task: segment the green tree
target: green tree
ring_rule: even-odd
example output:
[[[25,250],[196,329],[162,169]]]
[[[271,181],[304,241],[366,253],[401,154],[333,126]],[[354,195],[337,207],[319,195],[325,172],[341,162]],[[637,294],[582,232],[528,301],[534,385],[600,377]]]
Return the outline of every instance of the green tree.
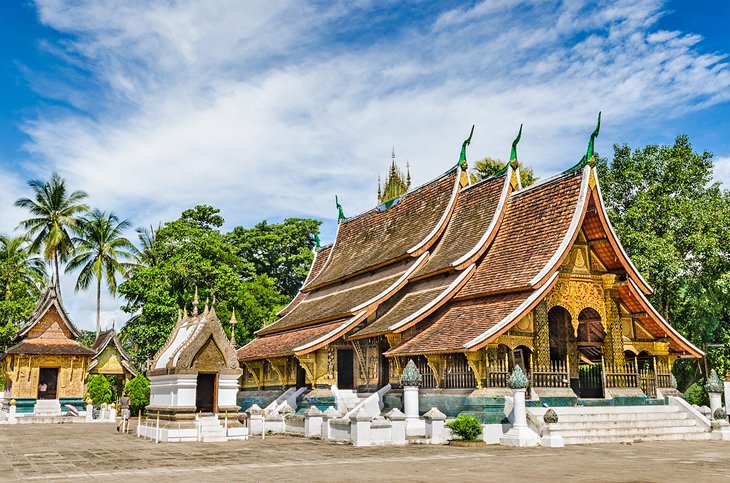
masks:
[[[267,275],[276,281],[276,285],[283,294],[292,297],[297,293],[308,273],[313,259],[313,250],[315,243],[312,234],[319,231],[320,221],[309,219],[302,219],[290,218],[279,224],[268,224],[265,220],[249,229],[238,226],[229,234],[228,239],[239,257],[253,264],[254,273]]]
[[[75,289],[77,291],[86,289],[91,285],[92,281],[96,281],[96,337],[100,332],[100,319],[101,289],[102,281],[106,279],[106,286],[111,295],[116,295],[118,285],[117,280],[118,276],[124,276],[127,270],[128,260],[132,259],[136,249],[122,234],[131,224],[126,220],[121,220],[113,213],[105,213],[95,208],[87,217],[80,220],[75,227],[77,234],[73,240],[76,247],[75,254],[67,264],[66,272],[80,270]]]
[[[55,279],[58,284],[59,276],[59,264],[67,259],[73,249],[72,228],[78,224],[80,216],[88,210],[88,206],[82,202],[88,195],[82,191],[74,191],[69,193],[65,181],[57,173],[53,173],[50,181],[30,180],[27,185],[35,192],[33,198],[22,198],[15,201],[16,206],[26,209],[32,217],[21,222],[20,227],[27,231],[27,236],[32,242],[32,251],[42,250],[45,258],[50,261],[55,273]]]
[[[604,159],[599,162],[599,173],[605,202],[618,235],[636,266],[654,289],[651,300],[665,318],[700,347],[707,344],[725,344],[725,348],[712,355],[711,364],[726,365],[730,336],[730,193],[722,190],[719,183],[713,183],[712,153],[695,153],[686,135],[679,135],[673,145],[650,145],[633,151],[626,145],[615,145],[613,161],[609,164]],[[687,387],[705,367],[696,365],[691,373],[683,372],[680,364],[675,372],[681,387]]]
[[[503,161],[498,159],[487,157],[476,162],[474,167],[471,171],[472,181],[478,181],[494,175],[504,168],[507,164]],[[523,187],[527,187],[535,183],[538,178],[536,177],[532,168],[524,166],[521,162],[518,161],[518,165],[520,172],[520,180]]]
[[[195,288],[199,288],[201,300],[215,296],[217,300],[216,311],[225,328],[234,307],[239,324],[236,328],[236,339],[240,344],[250,340],[255,330],[274,319],[276,311],[287,301],[278,291],[272,278],[256,272],[254,265],[238,255],[226,236],[217,229],[223,222],[216,209],[206,206],[201,206],[185,211],[178,220],[164,224],[157,232],[152,246],[157,260],[153,266],[138,265],[118,290],[128,302],[122,309],[133,315],[123,329],[123,333],[131,347],[132,353],[140,365],[153,356],[167,338],[177,318],[179,308],[190,310]]]
[[[147,405],[149,405],[150,399],[150,393],[149,382],[145,376],[141,374],[138,374],[126,384],[124,391],[128,393],[130,398],[130,410],[131,414],[139,414],[140,411],[144,411]]]
[[[29,241],[24,237],[13,237],[0,235],[0,352],[4,351],[10,344],[22,322],[31,314],[37,299],[46,281],[45,265],[42,259],[31,254]]]
[[[98,404],[111,403],[113,400],[113,392],[111,384],[105,376],[101,375],[97,375],[89,378],[87,385],[87,395],[92,399],[94,404]]]

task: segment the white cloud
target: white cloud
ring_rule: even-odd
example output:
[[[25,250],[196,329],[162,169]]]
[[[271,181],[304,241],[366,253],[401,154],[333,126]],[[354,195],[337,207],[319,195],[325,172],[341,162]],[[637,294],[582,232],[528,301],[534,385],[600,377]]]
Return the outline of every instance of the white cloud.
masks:
[[[730,156],[726,156],[722,157],[717,157],[713,159],[714,167],[714,179],[721,182],[723,184],[723,188],[730,190]]]
[[[95,111],[34,119],[24,126],[31,139],[26,149],[46,163],[28,168],[44,176],[50,166],[90,193],[92,202],[144,225],[175,217],[181,210],[203,201],[221,207],[229,223],[252,223],[260,219],[293,216],[335,217],[333,197],[336,192],[350,215],[373,206],[377,173],[385,170],[392,144],[401,160],[410,159],[415,184],[434,177],[455,163],[461,143],[472,123],[477,125],[469,158],[488,155],[504,158],[520,123],[526,123],[519,156],[542,176],[566,168],[581,157],[599,109],[605,116],[599,147],[604,153],[635,126],[729,100],[730,73],[722,57],[694,50],[699,38],[691,33],[655,31],[653,26],[662,13],[662,4],[649,0],[606,4],[485,1],[469,9],[446,12],[424,26],[397,23],[402,28],[367,45],[334,42],[334,31],[341,32],[366,19],[368,5],[336,4],[325,9],[302,2],[134,2],[38,0],[41,22],[74,37],[65,47],[104,88],[69,92],[76,105],[96,105]]]

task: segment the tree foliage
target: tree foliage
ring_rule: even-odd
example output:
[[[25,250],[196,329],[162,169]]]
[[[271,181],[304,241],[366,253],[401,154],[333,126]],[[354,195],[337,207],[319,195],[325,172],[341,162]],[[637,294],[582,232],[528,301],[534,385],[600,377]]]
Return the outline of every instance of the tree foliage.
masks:
[[[725,349],[711,353],[713,363],[721,370],[729,368],[727,359],[730,337],[730,193],[721,189],[720,183],[713,183],[712,153],[695,153],[686,135],[677,136],[674,145],[650,145],[633,151],[626,145],[614,145],[614,160],[609,164],[603,159],[599,164],[600,179],[610,218],[622,242],[638,269],[654,289],[651,300],[665,318],[701,348],[704,344],[725,344]],[[681,374],[677,374],[681,387],[692,381],[680,379]],[[687,376],[693,379],[699,376],[696,372]]]
[[[22,237],[15,237],[0,235],[0,354],[4,351],[11,343],[17,331],[33,310],[42,289],[46,281],[45,265],[42,259],[31,254],[29,239]]]
[[[178,316],[178,309],[183,308],[190,312],[195,289],[198,288],[202,306],[204,300],[216,297],[216,311],[225,328],[235,306],[237,321],[236,340],[241,343],[251,340],[254,331],[273,320],[276,312],[288,300],[278,292],[274,279],[264,273],[258,273],[253,262],[238,255],[235,243],[217,229],[224,223],[217,209],[207,206],[199,206],[191,210],[186,210],[179,219],[165,224],[157,230],[152,245],[155,255],[155,264],[150,266],[140,264],[134,267],[129,278],[118,289],[128,302],[122,309],[134,315],[123,329],[123,334],[132,347],[131,352],[139,364],[150,359],[166,340]]]
[[[476,162],[474,168],[471,170],[472,180],[477,181],[487,178],[494,175],[506,167],[506,162],[493,158],[487,157]],[[527,187],[533,184],[538,178],[536,177],[532,168],[524,166],[521,162],[518,161],[518,165],[520,174],[520,181],[523,187]]]
[[[88,211],[88,206],[82,202],[88,195],[82,191],[74,191],[69,193],[66,183],[57,173],[53,173],[49,181],[31,180],[27,183],[34,193],[33,198],[20,198],[14,204],[29,211],[31,217],[21,222],[19,226],[27,231],[26,237],[32,241],[32,250],[36,251],[42,249],[44,256],[53,266],[56,280],[59,280],[59,263],[66,261],[73,250],[72,229],[78,224],[80,215]]]
[[[290,297],[294,296],[304,281],[311,265],[313,258],[314,239],[312,234],[319,229],[320,222],[315,220],[290,218],[279,224],[268,224],[265,220],[249,229],[237,227],[227,237],[239,257],[252,263],[254,272],[271,277],[275,282],[278,289],[284,294]]]
[[[87,396],[90,397],[95,405],[99,404],[110,403],[113,401],[113,389],[108,379],[102,375],[90,376],[87,385]]]
[[[124,391],[128,393],[130,398],[130,412],[137,415],[140,411],[144,411],[146,406],[149,405],[150,399],[150,393],[149,382],[145,376],[141,374],[138,374],[126,384]]]
[[[476,440],[482,431],[482,426],[478,419],[472,416],[462,414],[447,424],[447,425],[454,435],[461,439],[469,441],[472,440]]]

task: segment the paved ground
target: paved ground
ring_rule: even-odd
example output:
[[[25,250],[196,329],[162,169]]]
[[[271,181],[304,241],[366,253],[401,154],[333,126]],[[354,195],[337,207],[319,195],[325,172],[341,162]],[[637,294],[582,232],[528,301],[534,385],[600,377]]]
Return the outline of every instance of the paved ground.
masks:
[[[177,481],[373,481],[386,480],[405,481],[624,481],[689,482],[728,481],[730,477],[730,442],[657,442],[576,446],[558,449],[542,448],[519,449],[494,446],[478,448],[414,445],[403,447],[357,448],[283,436],[267,437],[263,443],[259,437],[243,442],[196,444],[191,443],[159,444],[116,433],[111,424],[41,424],[33,425],[0,426],[0,480],[45,479],[64,481],[92,480]]]

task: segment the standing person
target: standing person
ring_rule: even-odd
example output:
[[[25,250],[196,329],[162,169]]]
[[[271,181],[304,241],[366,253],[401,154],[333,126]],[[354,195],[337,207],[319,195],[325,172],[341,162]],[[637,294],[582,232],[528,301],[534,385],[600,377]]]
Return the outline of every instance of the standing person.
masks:
[[[41,381],[38,388],[39,390],[39,399],[46,399],[47,385],[45,381]]]
[[[121,414],[121,420],[117,427],[117,431],[119,431],[121,425],[123,433],[129,433],[130,406],[131,399],[130,401],[129,392],[125,391],[122,398],[120,402]]]

